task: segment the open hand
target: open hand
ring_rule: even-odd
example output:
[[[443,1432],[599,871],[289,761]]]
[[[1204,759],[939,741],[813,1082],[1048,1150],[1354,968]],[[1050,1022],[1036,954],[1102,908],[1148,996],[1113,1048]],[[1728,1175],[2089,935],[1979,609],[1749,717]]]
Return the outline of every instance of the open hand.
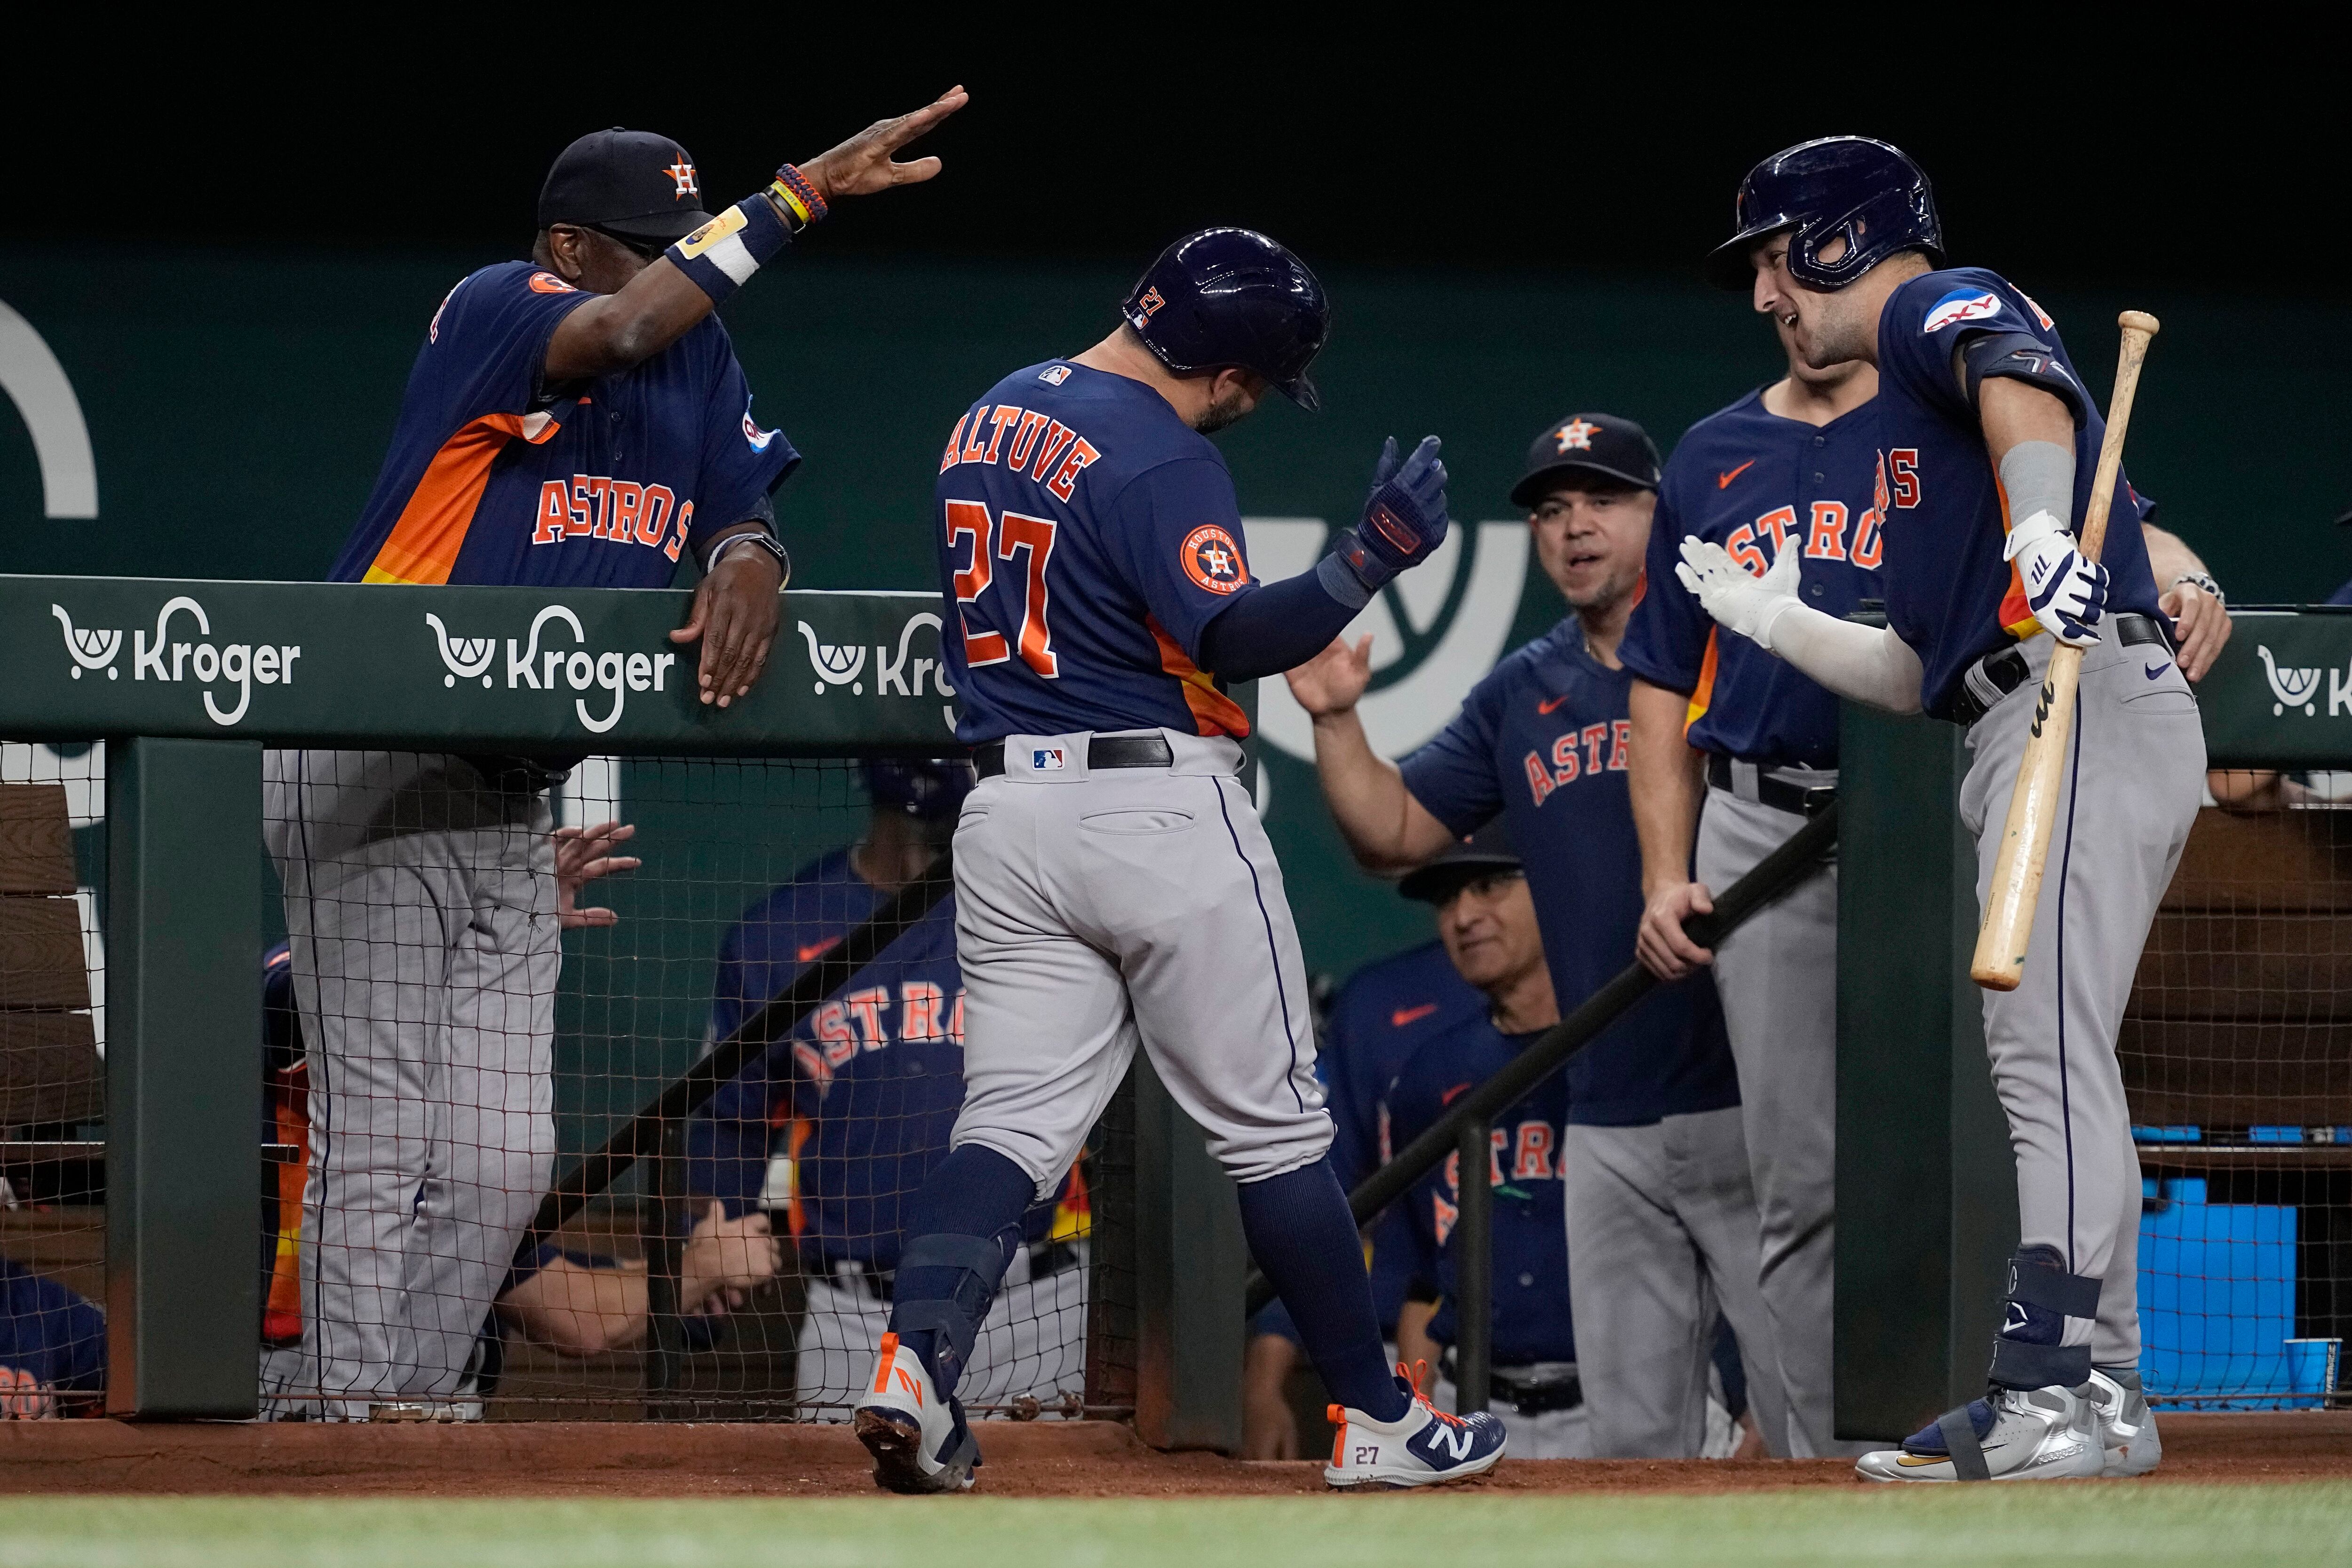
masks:
[[[961,85],[950,89],[929,105],[909,113],[878,121],[814,160],[799,164],[800,171],[829,203],[844,196],[864,195],[902,184],[929,181],[941,172],[941,160],[932,155],[901,162],[893,161],[893,154],[965,105],[969,96]]]
[[[579,909],[575,904],[583,884],[603,876],[640,867],[640,858],[608,852],[635,835],[635,825],[608,821],[588,829],[571,827],[554,829],[559,926],[565,929],[616,925],[619,917],[613,909],[601,907]]]
[[[1335,639],[1323,652],[1285,674],[1294,697],[1311,717],[1329,717],[1353,709],[1369,685],[1371,633],[1365,633],[1351,649],[1344,638]]]
[[[687,624],[668,634],[673,643],[702,642],[698,674],[700,702],[724,708],[751,691],[771,652],[780,617],[782,570],[772,556],[764,550],[744,548],[731,551],[696,587]]]

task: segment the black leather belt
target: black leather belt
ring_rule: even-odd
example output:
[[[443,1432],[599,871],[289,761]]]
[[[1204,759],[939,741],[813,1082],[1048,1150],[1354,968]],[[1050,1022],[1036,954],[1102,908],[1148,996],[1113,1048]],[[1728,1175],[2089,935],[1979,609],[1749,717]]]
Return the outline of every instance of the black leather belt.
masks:
[[[1517,1377],[1499,1368],[1489,1372],[1491,1398],[1509,1404],[1518,1414],[1530,1416],[1552,1411],[1576,1408],[1583,1403],[1580,1375],[1571,1370],[1540,1378]],[[1456,1381],[1454,1354],[1448,1350],[1442,1358],[1442,1369],[1449,1381]]]
[[[1757,781],[1757,800],[1763,806],[1810,818],[1827,809],[1836,799],[1835,785],[1803,786],[1768,776],[1759,766]],[[1732,759],[1721,754],[1708,754],[1706,777],[1711,787],[1736,794]]]
[[[883,1270],[864,1260],[834,1260],[825,1264],[824,1274],[842,1285],[858,1287],[877,1301],[891,1301],[895,1292],[895,1270]],[[1081,1259],[1076,1247],[1066,1242],[1049,1240],[1030,1244],[1026,1249],[1031,1261],[1030,1279],[1041,1279],[1077,1266]]]
[[[1163,735],[1124,737],[1093,737],[1087,745],[1087,766],[1089,770],[1168,767],[1174,761],[1172,749]],[[978,776],[983,779],[1005,773],[1005,743],[1000,740],[975,747],[971,757]]]
[[[1979,720],[2003,697],[2031,678],[2030,666],[2021,647],[2012,644],[1984,657],[1964,674],[1961,684],[1951,703],[1950,719],[1966,729]],[[2174,653],[2171,638],[2159,620],[2135,613],[2124,613],[2112,617],[2119,643],[2125,645],[2155,645]]]

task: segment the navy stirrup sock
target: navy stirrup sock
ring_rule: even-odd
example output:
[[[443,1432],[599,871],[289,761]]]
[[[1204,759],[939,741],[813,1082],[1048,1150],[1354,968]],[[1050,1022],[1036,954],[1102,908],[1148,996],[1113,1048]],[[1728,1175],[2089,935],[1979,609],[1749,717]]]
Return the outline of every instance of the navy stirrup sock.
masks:
[[[978,1144],[958,1146],[930,1175],[907,1205],[903,1232],[905,1241],[895,1278],[889,1329],[926,1364],[941,1395],[952,1395],[994,1294],[1021,1239],[1024,1216],[1035,1199],[1035,1181],[1003,1155]]]
[[[1238,1187],[1242,1219],[1250,1251],[1287,1307],[1312,1361],[1333,1398],[1381,1422],[1397,1420],[1412,1405],[1386,1362],[1358,1231],[1328,1157],[1308,1166]]]

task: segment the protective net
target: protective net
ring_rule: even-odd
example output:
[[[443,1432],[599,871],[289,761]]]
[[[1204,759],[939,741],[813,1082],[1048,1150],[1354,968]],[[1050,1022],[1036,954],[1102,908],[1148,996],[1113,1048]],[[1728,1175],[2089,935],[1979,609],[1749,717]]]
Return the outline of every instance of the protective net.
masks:
[[[953,768],[906,762],[585,758],[558,779],[522,758],[360,752],[270,753],[264,767],[265,925],[287,939],[253,957],[265,998],[261,1382],[264,1414],[278,1418],[845,1419],[885,1329],[906,1201],[940,1157],[961,1099],[961,990],[946,880],[931,873],[954,822]],[[1122,1092],[1055,1200],[1036,1206],[959,1391],[974,1416],[1123,1415],[1133,1406],[1132,1261],[1097,1245],[1095,1211],[1132,1190],[1132,1117]],[[18,905],[43,900],[87,983],[74,887],[52,859],[37,888],[5,880],[6,1157],[17,1198],[0,1247],[88,1326],[102,1300],[102,1166],[61,1159],[65,1139],[98,1149],[100,1071],[86,996],[17,956]],[[13,845],[31,792],[7,792]]]
[[[95,889],[103,886],[102,783],[91,748],[0,745],[0,1413],[21,1418],[95,1413],[103,1399],[106,1347],[103,1318],[93,1302],[104,1299],[103,1145],[94,1124],[103,1116],[103,953]]]
[[[2182,1407],[2310,1408],[2335,1402],[2343,1384],[2340,1348],[2352,1321],[2352,813],[2306,780],[2246,773],[2224,777],[2235,809],[2202,810],[2147,941],[2119,1045],[2144,1180],[2139,1267],[2144,1378],[2151,1395]]]

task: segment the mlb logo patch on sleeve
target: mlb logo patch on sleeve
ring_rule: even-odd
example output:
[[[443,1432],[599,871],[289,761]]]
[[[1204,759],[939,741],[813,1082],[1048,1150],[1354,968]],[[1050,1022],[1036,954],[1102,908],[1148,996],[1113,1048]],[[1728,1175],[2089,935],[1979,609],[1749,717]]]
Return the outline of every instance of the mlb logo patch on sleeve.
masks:
[[[1939,298],[1927,313],[1923,323],[1923,332],[1931,334],[1953,324],[1989,318],[1999,314],[2003,308],[1999,297],[1989,291],[1980,292],[1960,289],[1953,291]]]
[[[1047,383],[1057,386],[1066,382],[1070,373],[1070,367],[1064,364],[1056,364],[1041,372],[1038,379]]]

